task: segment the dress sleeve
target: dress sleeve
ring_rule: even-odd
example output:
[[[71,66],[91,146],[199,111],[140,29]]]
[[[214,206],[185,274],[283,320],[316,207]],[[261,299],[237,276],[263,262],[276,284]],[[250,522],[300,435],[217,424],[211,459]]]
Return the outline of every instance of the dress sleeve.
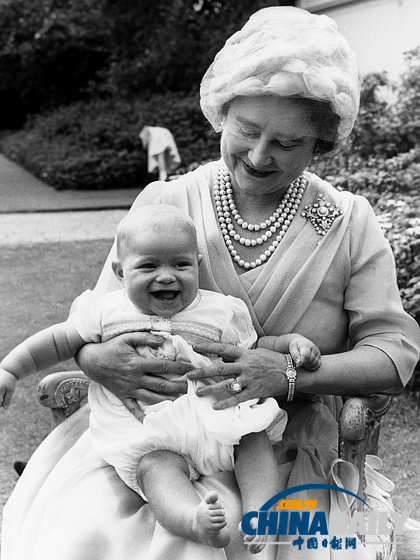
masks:
[[[86,290],[73,302],[72,311],[68,320],[72,321],[79,334],[86,343],[93,342],[97,343],[101,342],[102,332],[102,310],[95,293],[90,290]]]
[[[356,195],[350,226],[351,273],[345,292],[345,307],[349,315],[349,329],[350,341],[355,348],[364,345],[376,347],[386,353],[393,362],[404,385],[409,381],[419,357],[420,337],[419,328],[415,320],[404,311],[397,284],[395,262],[391,248],[368,201],[362,197]]]
[[[257,335],[252,323],[251,317],[245,303],[238,298],[231,296],[226,296],[227,307],[226,322],[224,329],[221,336],[221,342],[230,344],[234,344],[242,348],[251,348],[257,340]]]

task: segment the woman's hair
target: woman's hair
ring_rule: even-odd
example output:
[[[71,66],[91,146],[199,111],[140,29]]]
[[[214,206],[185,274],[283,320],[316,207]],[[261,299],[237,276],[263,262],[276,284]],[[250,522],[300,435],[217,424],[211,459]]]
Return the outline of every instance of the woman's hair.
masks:
[[[360,85],[355,57],[346,40],[337,29],[336,23],[326,15],[318,16],[298,8],[277,6],[262,9],[252,15],[243,28],[232,36],[218,54],[203,78],[201,86],[201,106],[204,114],[216,131],[222,130],[222,122],[230,104],[236,97],[270,95],[295,99],[306,103],[311,121],[318,133],[318,152],[325,153],[344,142],[352,130],[359,106]]]
[[[309,122],[315,130],[317,134],[317,140],[315,145],[314,154],[324,155],[334,150],[338,142],[338,130],[340,123],[340,118],[334,111],[330,103],[307,98],[297,98],[293,100],[307,110],[308,118]]]

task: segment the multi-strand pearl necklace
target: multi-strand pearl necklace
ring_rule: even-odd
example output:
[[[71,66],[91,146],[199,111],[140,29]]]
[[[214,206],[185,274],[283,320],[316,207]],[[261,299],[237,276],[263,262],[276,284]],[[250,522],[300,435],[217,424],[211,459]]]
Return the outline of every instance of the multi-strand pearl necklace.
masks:
[[[250,224],[243,219],[237,210],[233,195],[229,171],[223,163],[216,171],[213,184],[214,196],[218,219],[226,246],[233,260],[241,267],[248,269],[260,266],[270,258],[286,233],[298,210],[307,182],[306,178],[302,175],[289,185],[284,196],[276,210],[269,218],[259,224]],[[254,261],[249,262],[240,256],[234,246],[233,240],[246,247],[261,245],[270,242],[269,247]],[[237,232],[234,222],[244,230],[253,231],[263,231],[262,236],[255,238],[247,238]]]

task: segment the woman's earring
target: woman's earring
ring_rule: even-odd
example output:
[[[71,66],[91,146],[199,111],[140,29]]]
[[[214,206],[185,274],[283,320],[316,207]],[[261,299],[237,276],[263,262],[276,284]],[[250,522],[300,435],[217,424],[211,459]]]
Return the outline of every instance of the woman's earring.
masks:
[[[320,157],[320,154],[316,152],[315,151],[312,157],[313,162],[314,161],[318,161]]]

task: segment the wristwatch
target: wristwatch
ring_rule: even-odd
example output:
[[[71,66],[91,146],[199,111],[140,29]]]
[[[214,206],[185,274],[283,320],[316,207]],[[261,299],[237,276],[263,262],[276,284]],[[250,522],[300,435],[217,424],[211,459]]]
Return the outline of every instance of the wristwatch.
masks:
[[[297,375],[297,371],[294,364],[291,354],[285,354],[286,359],[287,361],[287,365],[286,369],[284,373],[288,381],[288,390],[287,401],[292,401],[294,396],[295,388],[295,384]]]

